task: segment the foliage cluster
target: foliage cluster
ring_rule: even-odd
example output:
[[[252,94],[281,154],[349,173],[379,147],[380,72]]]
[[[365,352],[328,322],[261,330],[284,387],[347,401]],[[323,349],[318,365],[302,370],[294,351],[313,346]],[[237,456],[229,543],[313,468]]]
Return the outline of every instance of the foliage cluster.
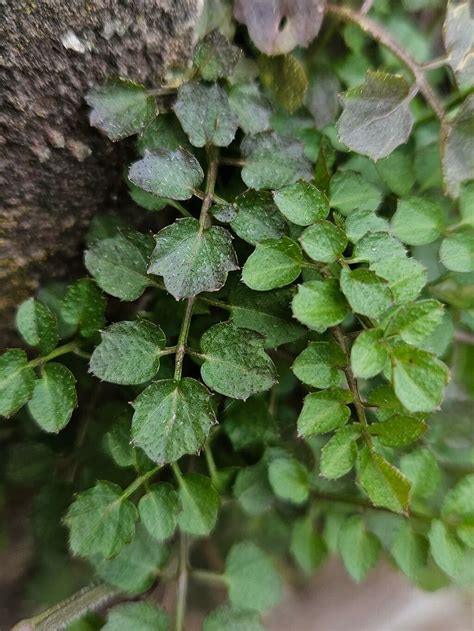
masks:
[[[38,560],[30,598],[45,601],[45,583],[58,599],[95,574],[111,588],[105,597],[103,583],[63,606],[62,615],[72,621],[119,592],[135,598],[158,584],[177,586],[174,629],[184,629],[188,586],[201,581],[228,594],[228,603],[208,613],[203,630],[263,630],[261,616],[279,601],[282,586],[279,569],[289,562],[305,575],[313,574],[330,554],[340,554],[350,576],[361,582],[384,555],[416,584],[427,589],[472,581],[474,536],[474,480],[469,424],[469,396],[473,394],[474,266],[474,121],[472,22],[467,1],[448,4],[444,30],[446,57],[430,62],[432,43],[443,19],[436,0],[377,1],[372,9],[375,19],[346,7],[311,2],[312,19],[280,2],[267,3],[291,12],[256,13],[248,0],[235,2],[235,17],[249,28],[237,27],[225,2],[212,0],[203,15],[192,67],[170,77],[167,86],[152,90],[123,79],[113,79],[88,94],[92,123],[115,141],[136,135],[136,157],[125,176],[131,198],[161,227],[153,237],[109,216],[95,218],[90,227],[84,263],[90,276],[68,284],[53,283],[19,306],[16,326],[25,343],[37,351],[32,359],[21,349],[8,350],[0,358],[0,414],[13,420],[4,428],[10,439],[4,472],[9,488],[34,488],[33,524]],[[90,615],[69,629],[169,629],[168,615],[147,598],[110,608],[106,622]],[[34,618],[36,628],[52,628],[58,608]],[[428,8],[436,18],[425,33],[414,24]]]

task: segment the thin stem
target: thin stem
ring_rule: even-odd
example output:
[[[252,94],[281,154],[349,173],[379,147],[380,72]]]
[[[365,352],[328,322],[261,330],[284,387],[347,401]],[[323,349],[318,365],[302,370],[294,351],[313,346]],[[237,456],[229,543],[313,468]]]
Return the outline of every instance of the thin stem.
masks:
[[[364,0],[364,1],[360,9],[361,14],[365,15],[366,14],[370,11],[374,3],[374,0]]]
[[[177,201],[173,200],[168,200],[168,205],[172,206],[173,207],[181,213],[181,215],[185,217],[194,218],[192,214],[181,204]]]
[[[218,480],[218,470],[216,466],[210,445],[207,443],[205,446],[204,451],[208,469],[211,477],[212,482],[215,487]]]
[[[199,296],[198,299],[199,302],[203,302],[212,306],[214,306],[222,309],[227,311],[231,311],[233,309],[233,305],[231,305],[220,300],[203,296]]]
[[[129,497],[143,484],[144,484],[162,468],[162,466],[158,465],[137,478],[124,490],[120,497],[120,501],[123,501]]]
[[[428,71],[440,68],[448,64],[448,57],[444,56],[423,64],[420,64],[424,71]]]
[[[213,585],[223,585],[227,584],[227,581],[225,575],[210,571],[206,570],[195,569],[191,569],[191,577],[203,582],[209,583]]]
[[[184,627],[186,607],[188,580],[189,573],[188,568],[188,539],[186,534],[182,533],[180,535],[179,566],[179,570],[177,586],[177,599],[176,610],[175,631],[183,631]]]
[[[355,11],[345,6],[340,6],[332,4],[327,4],[327,11],[342,20],[356,25],[375,40],[390,50],[399,60],[403,62],[413,75],[420,91],[443,125],[444,123],[445,115],[443,104],[432,88],[426,78],[424,68],[416,62],[382,26],[377,22],[360,12]]]
[[[189,332],[195,300],[194,296],[186,301],[185,313],[183,318],[176,348],[174,379],[177,381],[181,380],[183,363],[186,350],[186,344]]]
[[[62,355],[76,351],[78,346],[78,341],[72,341],[62,346],[58,347],[51,352],[45,356],[37,358],[28,362],[28,366],[32,368],[39,366],[53,359]]]
[[[246,159],[227,157],[221,157],[219,161],[221,165],[222,164],[225,165],[243,167],[246,163]]]
[[[162,350],[157,354],[160,356],[164,356],[174,354],[177,352],[177,345],[174,346],[168,347],[167,347]]]
[[[87,586],[75,594],[34,617],[22,621],[13,627],[11,631],[49,631],[53,630],[58,631],[67,628],[70,624],[84,616],[86,613],[99,610],[121,595],[116,588],[103,584]]]

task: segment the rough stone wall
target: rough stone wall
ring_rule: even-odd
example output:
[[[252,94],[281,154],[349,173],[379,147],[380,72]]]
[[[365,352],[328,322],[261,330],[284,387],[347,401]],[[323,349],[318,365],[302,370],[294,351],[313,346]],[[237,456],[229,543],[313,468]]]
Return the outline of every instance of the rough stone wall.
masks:
[[[158,85],[166,68],[187,61],[192,51],[195,27],[202,7],[202,0],[0,0],[0,347],[7,345],[15,306],[47,277],[61,277],[71,271],[79,257],[84,228],[94,212],[115,206],[120,183],[123,151],[89,127],[83,97],[88,88],[110,76],[121,76],[143,82],[150,87]]]

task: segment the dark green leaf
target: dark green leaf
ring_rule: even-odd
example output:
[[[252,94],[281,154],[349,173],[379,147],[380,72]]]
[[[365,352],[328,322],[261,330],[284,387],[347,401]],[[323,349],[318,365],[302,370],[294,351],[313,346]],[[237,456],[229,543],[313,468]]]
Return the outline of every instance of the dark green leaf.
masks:
[[[140,500],[138,507],[141,522],[152,537],[160,541],[166,540],[173,535],[177,524],[180,505],[178,495],[172,486],[166,483],[153,486]]]
[[[470,226],[463,226],[450,234],[442,241],[440,249],[440,258],[442,263],[450,270],[458,272],[470,272],[474,271],[474,229]]]
[[[302,409],[297,421],[298,435],[305,437],[326,433],[334,430],[345,425],[349,418],[351,413],[346,404],[352,401],[352,397],[350,391],[337,388],[334,388],[307,395],[304,400]]]
[[[290,221],[295,224],[303,226],[307,226],[319,220],[325,219],[329,211],[329,202],[325,194],[312,184],[304,181],[300,181],[285,187],[273,193],[274,200],[279,209],[286,217]]]
[[[213,30],[204,37],[197,45],[194,51],[193,60],[194,64],[199,70],[202,78],[207,81],[214,81],[221,78],[229,77],[232,73],[239,59],[241,52],[238,47],[234,46],[219,30]]]
[[[129,301],[135,300],[141,296],[151,281],[147,276],[147,263],[153,249],[153,240],[150,236],[130,230],[118,232],[115,236],[99,241],[91,246],[85,253],[85,264],[89,272],[95,279],[98,285],[107,293],[122,300]]]
[[[297,243],[288,237],[283,237],[279,239],[268,239],[258,243],[256,249],[247,260],[242,269],[242,280],[250,288],[257,291],[265,291],[285,286],[293,282],[301,274],[302,254]]]
[[[352,171],[338,171],[331,180],[330,191],[330,206],[340,211],[343,215],[347,216],[356,210],[376,210],[380,204],[382,197],[380,190],[372,184],[364,179],[361,175]]]
[[[203,447],[211,427],[216,421],[209,394],[206,388],[195,379],[185,378],[179,381],[170,379],[158,381],[147,387],[133,403],[134,411],[132,426],[132,439],[134,444],[142,448],[153,461],[162,464],[176,461],[185,454],[195,454]]]
[[[191,474],[179,477],[179,496],[181,503],[181,511],[178,516],[178,522],[181,530],[192,535],[200,536],[209,534],[213,529],[217,519],[219,504],[219,495],[212,485],[211,480],[203,475],[197,474]]]
[[[270,120],[272,112],[270,104],[261,92],[257,84],[253,83],[246,83],[242,84],[238,83],[232,87],[228,95],[230,107],[236,115],[240,126],[246,134],[255,134],[271,129],[271,124]]]
[[[336,280],[326,280],[322,281],[311,281],[298,285],[298,291],[292,302],[292,307],[295,318],[310,328],[322,333],[328,328],[339,324],[346,316],[348,312],[348,307],[343,295],[340,291]]]
[[[291,113],[300,107],[303,103],[306,92],[308,86],[308,82],[304,68],[300,61],[292,55],[282,55],[275,57],[259,57],[260,79],[263,87],[267,89],[278,104],[286,110]]]
[[[108,610],[107,623],[102,627],[102,631],[129,631],[133,628],[134,631],[169,631],[169,623],[168,616],[163,609],[148,601],[138,602],[120,604]]]
[[[410,193],[416,179],[416,175],[414,169],[413,156],[411,150],[406,146],[401,146],[384,159],[377,161],[376,166],[377,172],[392,192],[399,196],[404,196]]]
[[[337,343],[332,341],[328,342],[312,342],[298,355],[293,364],[292,369],[297,378],[304,383],[314,387],[324,389],[341,385],[343,380],[343,374],[339,367],[343,367],[346,363],[346,359],[345,355]]]
[[[171,113],[161,114],[149,123],[137,139],[137,148],[140,155],[143,156],[147,150],[151,152],[161,149],[172,151],[176,151],[179,147],[189,150],[191,146],[187,138],[175,116]]]
[[[102,293],[95,283],[91,279],[85,278],[77,281],[68,287],[62,302],[61,311],[64,321],[73,326],[78,330],[83,337],[90,337],[97,333],[103,326],[105,322],[105,314],[106,300]]]
[[[203,623],[203,631],[237,631],[265,631],[260,621],[259,613],[243,609],[235,609],[228,606],[222,606],[210,613],[205,619]]]
[[[338,430],[330,439],[321,450],[320,471],[321,476],[330,479],[336,479],[343,476],[349,472],[355,463],[357,453],[356,442],[360,435],[360,430],[353,425],[349,425]]]
[[[381,330],[377,329],[369,329],[361,332],[353,344],[351,351],[351,366],[355,376],[366,379],[373,377],[382,371],[388,358],[388,353],[383,338],[383,334]]]
[[[277,458],[270,463],[268,469],[268,475],[270,484],[275,494],[281,499],[299,504],[306,502],[309,495],[309,473],[304,465],[294,458],[288,457]]]
[[[203,336],[201,340],[201,346],[204,357],[204,362],[201,367],[201,375],[207,386],[225,396],[244,400],[253,394],[267,390],[275,383],[275,371],[272,361],[264,351],[264,338],[253,331],[239,328],[229,321],[212,326]]]
[[[217,291],[224,285],[229,271],[238,269],[237,259],[232,246],[231,237],[228,231],[221,227],[201,228],[198,220],[191,218],[183,218],[161,230],[156,237],[156,245],[151,257],[148,272],[153,274],[162,275],[166,288],[177,300],[192,297],[204,291]]]
[[[313,225],[306,228],[299,239],[302,246],[306,253],[315,261],[330,263],[334,262],[341,256],[347,245],[347,238],[343,230],[329,221],[319,221]]]
[[[277,239],[283,236],[287,231],[287,225],[283,217],[276,207],[270,192],[249,190],[236,197],[234,206],[237,210],[237,214],[230,224],[234,232],[241,238],[254,245],[266,239]]]
[[[442,144],[442,167],[444,180],[447,190],[451,196],[456,197],[460,194],[461,184],[472,179],[472,175],[474,171],[474,94],[470,94],[464,101],[452,122],[448,126]]]
[[[241,469],[237,475],[233,490],[234,497],[237,499],[244,511],[250,515],[260,515],[267,511],[274,501],[274,495],[267,479],[267,468],[265,462],[261,461],[255,465]]]
[[[291,553],[297,564],[305,574],[311,575],[321,564],[325,559],[327,555],[327,549],[323,539],[314,526],[311,519],[304,518],[296,521],[293,526],[291,538],[290,549]]]
[[[455,74],[459,87],[470,88],[474,83],[474,67],[473,50],[474,40],[473,36],[474,28],[474,18],[469,0],[464,0],[460,2],[455,2],[451,0],[447,3],[447,8],[446,17],[443,30],[444,42],[448,58],[448,62]]]
[[[369,426],[370,433],[377,436],[382,444],[391,447],[403,447],[412,443],[425,433],[427,429],[427,425],[422,421],[413,417],[395,415],[382,422],[374,423]]]
[[[30,298],[22,303],[18,309],[16,316],[16,328],[26,343],[31,346],[38,347],[42,354],[46,354],[53,350],[57,344],[58,340],[58,334],[56,318],[48,306],[33,298]]]
[[[112,141],[117,141],[139,132],[156,116],[157,110],[155,97],[150,95],[143,86],[125,79],[118,78],[107,81],[103,86],[92,89],[86,96],[86,101],[92,109],[90,116],[90,124],[104,131]]]
[[[9,417],[19,410],[30,398],[32,395],[35,383],[35,374],[33,369],[28,366],[28,359],[25,352],[19,349],[15,349],[4,352],[0,357],[0,416]]]
[[[395,512],[406,512],[408,508],[410,487],[410,482],[402,473],[376,452],[366,447],[359,452],[358,473],[358,482],[369,498],[374,505],[383,507]]]
[[[67,425],[77,404],[77,398],[75,385],[76,379],[69,369],[61,364],[52,362],[42,366],[40,377],[35,383],[33,394],[28,404],[28,409],[34,419],[43,430],[48,432],[57,433]]]
[[[268,405],[266,401],[259,397],[253,397],[244,402],[236,401],[232,402],[226,410],[226,414],[224,424],[224,430],[228,436],[234,449],[238,450],[253,446],[272,443],[278,439],[278,428],[275,421],[268,411]]]

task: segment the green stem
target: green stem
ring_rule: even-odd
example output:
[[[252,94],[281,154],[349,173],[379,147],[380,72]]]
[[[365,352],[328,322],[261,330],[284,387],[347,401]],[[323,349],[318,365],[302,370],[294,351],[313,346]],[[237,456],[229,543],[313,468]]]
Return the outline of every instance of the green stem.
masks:
[[[179,566],[179,570],[177,586],[176,614],[175,627],[175,631],[183,631],[185,620],[187,593],[189,571],[188,570],[188,542],[187,535],[181,532],[180,537]]]
[[[194,218],[192,214],[181,204],[177,201],[173,200],[169,200],[167,204],[173,207],[181,213],[181,215],[185,217]]]
[[[123,492],[120,497],[120,501],[123,501],[132,495],[141,485],[145,483],[160,470],[163,466],[158,465],[134,480]]]
[[[216,466],[210,445],[207,443],[205,446],[204,451],[207,464],[213,485],[216,486],[218,485],[218,470]]]
[[[32,368],[39,366],[53,359],[62,355],[76,351],[79,343],[75,340],[57,348],[45,356],[37,358],[28,362],[28,366]]]
[[[22,621],[13,627],[11,631],[59,631],[67,628],[70,624],[84,616],[87,613],[101,609],[115,599],[120,596],[120,592],[116,589],[110,586],[103,584],[87,586],[75,594],[36,616]]]
[[[174,354],[177,352],[177,345],[169,347],[166,347],[159,352],[159,356],[164,356]]]
[[[213,572],[207,570],[193,569],[191,571],[191,577],[203,582],[205,582],[214,585],[226,585],[227,581],[225,575]]]
[[[227,311],[231,311],[233,309],[233,305],[224,302],[217,299],[205,297],[203,296],[199,296],[198,301],[220,308]]]
[[[186,344],[189,332],[195,300],[194,296],[186,301],[185,313],[183,318],[176,348],[174,379],[177,381],[181,380],[183,363],[186,350]]]

